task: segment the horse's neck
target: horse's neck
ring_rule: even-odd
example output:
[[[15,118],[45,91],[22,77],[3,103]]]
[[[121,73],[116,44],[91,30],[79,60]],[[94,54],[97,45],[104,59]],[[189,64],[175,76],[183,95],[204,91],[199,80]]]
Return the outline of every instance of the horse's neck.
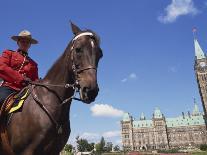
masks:
[[[70,106],[70,103],[64,104],[60,109],[60,105],[61,103],[59,99],[63,101],[69,97],[73,95],[74,91],[72,88],[65,88],[64,85],[68,83],[72,83],[73,81],[72,63],[69,58],[71,54],[67,55],[65,52],[54,64],[50,69],[44,78],[43,77],[42,83],[48,84],[47,88],[43,87],[38,87],[37,90],[37,94],[39,97],[41,101],[43,101],[42,105],[46,105],[47,108],[51,113],[53,115],[58,119],[62,119],[59,121],[63,121],[67,119],[68,119]],[[61,87],[57,87],[51,86],[49,85],[62,85]]]
[[[70,59],[70,53],[68,54],[65,52],[56,62],[50,69],[46,75],[44,79],[43,77],[43,83],[46,83],[54,85],[62,85],[62,87],[49,87],[52,89],[56,91],[57,93],[62,99],[67,98],[67,97],[72,95],[73,94],[73,90],[64,88],[64,85],[68,83],[73,83],[73,77],[72,79],[73,74],[72,67],[72,63]]]

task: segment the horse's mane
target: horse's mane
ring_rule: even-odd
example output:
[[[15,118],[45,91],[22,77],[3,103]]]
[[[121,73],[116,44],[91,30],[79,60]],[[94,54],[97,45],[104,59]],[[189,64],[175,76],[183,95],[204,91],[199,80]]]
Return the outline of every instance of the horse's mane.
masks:
[[[59,57],[48,71],[45,77],[48,75],[54,75],[52,74],[60,71],[60,67],[59,66],[63,65],[64,60],[70,58],[68,57],[71,47],[71,41],[70,41],[62,55]],[[65,66],[63,66],[62,69],[65,73]]]

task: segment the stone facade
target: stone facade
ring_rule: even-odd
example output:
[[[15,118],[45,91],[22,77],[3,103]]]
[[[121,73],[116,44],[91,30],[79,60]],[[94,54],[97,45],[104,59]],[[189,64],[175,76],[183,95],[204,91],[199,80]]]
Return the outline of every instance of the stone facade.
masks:
[[[122,143],[125,150],[152,150],[159,149],[182,148],[197,147],[201,144],[207,144],[207,134],[205,126],[205,122],[202,113],[195,110],[199,108],[195,105],[193,113],[191,115],[190,113],[186,114],[182,113],[182,115],[174,118],[166,118],[157,107],[155,110],[153,116],[151,120],[146,120],[142,113],[142,115],[139,120],[134,119],[129,113],[125,113],[123,119],[121,123]]]

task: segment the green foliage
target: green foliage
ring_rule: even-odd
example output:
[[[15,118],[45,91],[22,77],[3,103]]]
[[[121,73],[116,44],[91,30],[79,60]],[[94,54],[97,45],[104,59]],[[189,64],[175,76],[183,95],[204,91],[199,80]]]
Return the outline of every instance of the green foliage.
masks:
[[[72,152],[73,146],[70,144],[66,144],[64,148],[64,151],[68,152]]]
[[[205,151],[207,151],[207,144],[201,144],[200,146],[200,150]]]
[[[101,149],[102,151],[100,143],[99,143],[95,145],[96,152],[99,154],[100,153],[101,155]]]
[[[158,150],[158,153],[179,153],[179,149],[170,149],[168,150]]]
[[[104,151],[105,143],[104,137],[102,137],[100,142],[100,146],[102,153]]]
[[[77,147],[78,151],[83,152],[87,151],[91,152],[94,148],[94,143],[87,143],[89,142],[85,139],[81,138],[78,137],[80,136],[76,137],[76,139]]]
[[[95,146],[97,154],[100,154],[104,152],[105,151],[104,147],[105,149],[105,141],[103,136],[100,141],[101,142],[95,145],[97,146]]]
[[[113,146],[112,142],[107,142],[104,150],[107,152],[111,152],[113,147]]]
[[[207,152],[193,152],[192,155],[207,155]]]
[[[120,149],[119,145],[115,145],[117,146],[114,146],[114,151],[120,151]]]

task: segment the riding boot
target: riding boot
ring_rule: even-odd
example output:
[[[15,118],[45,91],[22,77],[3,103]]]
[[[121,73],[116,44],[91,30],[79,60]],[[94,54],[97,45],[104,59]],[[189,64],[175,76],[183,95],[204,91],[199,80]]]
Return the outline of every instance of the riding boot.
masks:
[[[8,87],[1,86],[0,89],[0,110],[1,108],[1,107],[5,99],[11,94],[15,92],[16,92],[16,91]]]

